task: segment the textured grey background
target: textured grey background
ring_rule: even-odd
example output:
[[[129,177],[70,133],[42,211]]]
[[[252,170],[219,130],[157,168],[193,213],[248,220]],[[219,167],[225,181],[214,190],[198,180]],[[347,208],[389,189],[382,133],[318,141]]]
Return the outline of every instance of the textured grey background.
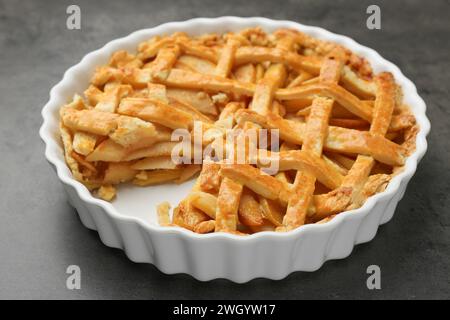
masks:
[[[45,298],[66,299],[139,298],[153,299],[176,298],[266,298],[270,299],[307,298],[450,298],[450,237],[449,162],[450,158],[449,105],[449,23],[450,1],[257,1],[249,0],[203,1],[71,1],[0,1],[0,298]],[[392,221],[381,228],[373,242],[356,247],[350,258],[326,263],[319,271],[312,273],[295,273],[280,282],[258,279],[241,286],[223,280],[201,283],[185,275],[166,276],[150,265],[131,263],[120,250],[108,248],[101,243],[96,233],[83,227],[73,209],[67,204],[65,195],[54,173],[43,157],[43,144],[38,137],[38,129],[41,123],[40,110],[47,100],[49,89],[60,80],[65,70],[80,60],[83,55],[115,38],[124,36],[138,29],[154,26],[164,22],[202,16],[210,17],[223,15],[260,16],[291,20],[322,27],[348,36],[378,51],[384,57],[398,65],[408,77],[414,81],[428,105],[428,115],[433,126],[429,139],[429,149],[398,208]],[[72,3],[80,5],[82,12],[82,31],[70,31],[65,28],[67,6]],[[373,3],[380,5],[382,12],[382,31],[370,31],[365,26],[367,6]],[[82,290],[69,291],[65,288],[66,266],[78,264],[82,270]],[[366,267],[377,263],[382,269],[382,291],[369,291],[366,287]]]

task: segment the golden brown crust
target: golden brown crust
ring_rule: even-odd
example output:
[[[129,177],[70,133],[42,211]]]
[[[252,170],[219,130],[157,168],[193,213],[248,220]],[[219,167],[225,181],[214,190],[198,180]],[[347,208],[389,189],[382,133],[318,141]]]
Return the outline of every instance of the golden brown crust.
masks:
[[[248,193],[244,193],[241,197],[239,205],[239,209],[238,213],[240,222],[247,226],[260,226],[264,224],[263,215],[259,202],[252,195]]]
[[[204,221],[197,224],[194,228],[194,232],[202,234],[214,232],[216,223],[215,220],[207,220],[209,221]]]
[[[233,181],[232,179],[224,178],[220,186],[219,192],[217,200],[216,214],[215,221],[216,221],[215,228],[215,232],[226,231],[236,231],[238,218],[237,216],[239,207],[240,200],[243,188],[242,184]]]
[[[221,182],[221,178],[219,174],[220,166],[219,164],[210,162],[212,163],[204,163],[199,179],[199,185],[201,190],[206,192],[217,193],[219,189]]]
[[[368,61],[340,45],[317,39],[295,30],[281,29],[269,34],[257,27],[221,35],[211,34],[192,37],[180,32],[167,36],[156,36],[140,44],[136,55],[123,50],[113,53],[107,65],[97,67],[83,97],[77,96],[60,110],[61,124],[60,128],[66,161],[75,178],[91,189],[98,189],[96,195],[111,202],[116,195],[115,185],[129,181],[138,186],[149,186],[162,183],[181,183],[200,173],[193,189],[174,211],[171,220],[167,203],[157,208],[162,225],[183,227],[198,233],[223,231],[238,235],[264,231],[287,231],[309,223],[325,223],[341,212],[361,206],[367,198],[384,189],[394,175],[401,171],[407,156],[414,152],[416,136],[419,128],[411,111],[403,104],[401,90],[390,73],[373,74]],[[194,150],[181,150],[177,141],[171,141],[175,129],[202,137],[203,142],[189,141]],[[265,173],[269,165],[277,164],[279,170],[272,176]],[[194,160],[193,164],[179,162],[172,158],[174,151],[186,161]],[[235,134],[239,141],[224,144],[229,133]],[[281,149],[269,145],[278,135]],[[273,135],[265,138],[258,135],[266,130]],[[255,133],[257,143],[250,140],[251,132]],[[242,163],[228,162],[241,159]]]
[[[117,114],[109,113],[93,110],[77,110],[70,108],[68,108],[63,111],[62,120],[65,126],[75,131],[82,131],[105,136],[113,132],[117,127],[117,118],[119,117]]]
[[[170,106],[160,101],[152,99],[134,98],[126,98],[121,101],[118,109],[118,113],[121,114],[139,118],[147,121],[151,121],[173,129],[182,128],[188,129],[192,126],[194,118],[189,113]]]
[[[275,178],[264,173],[260,170],[250,165],[242,164],[225,164],[221,166],[219,174],[224,177],[231,179],[240,183],[259,195],[271,200],[279,200],[286,203],[289,197],[289,190],[286,190],[283,184]]]

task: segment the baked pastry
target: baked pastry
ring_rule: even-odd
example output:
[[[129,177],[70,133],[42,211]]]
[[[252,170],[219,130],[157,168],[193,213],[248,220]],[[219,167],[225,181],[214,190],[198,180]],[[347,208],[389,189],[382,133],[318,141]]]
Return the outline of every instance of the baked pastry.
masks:
[[[269,35],[257,27],[223,35],[211,34],[193,37],[180,33],[162,37],[157,36],[139,44],[136,55],[123,51],[115,52],[107,65],[97,68],[83,97],[76,95],[72,101],[60,109],[61,135],[67,163],[75,178],[103,199],[110,201],[116,196],[115,185],[129,181],[141,187],[164,183],[180,183],[199,175],[193,189],[169,216],[170,207],[166,202],[159,205],[157,210],[161,225],[177,225],[199,233],[219,231],[243,235],[263,231],[288,231],[308,223],[325,223],[341,212],[360,207],[368,197],[384,190],[392,177],[402,169],[406,158],[415,150],[415,136],[418,130],[414,116],[403,102],[401,88],[397,86],[392,74],[385,72],[374,75],[367,61],[340,45],[316,39],[295,30],[281,29]],[[189,133],[194,138],[181,148],[178,138]],[[229,143],[229,134],[237,139]]]

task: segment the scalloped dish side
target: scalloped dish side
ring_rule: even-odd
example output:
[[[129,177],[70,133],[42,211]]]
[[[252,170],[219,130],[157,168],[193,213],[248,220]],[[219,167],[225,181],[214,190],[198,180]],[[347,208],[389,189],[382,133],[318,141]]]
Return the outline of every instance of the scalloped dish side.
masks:
[[[164,273],[187,273],[200,280],[224,278],[240,283],[259,277],[281,279],[294,271],[315,271],[327,260],[346,258],[355,245],[369,241],[375,236],[380,225],[390,220],[427,148],[426,136],[430,129],[425,105],[412,82],[393,64],[374,51],[346,37],[315,27],[263,18],[219,17],[173,22],[137,31],[86,55],[81,62],[67,70],[62,80],[51,89],[49,102],[42,109],[43,123],[39,133],[45,144],[45,157],[54,167],[72,205],[85,226],[98,231],[101,241],[107,246],[123,249],[131,261],[151,263]]]

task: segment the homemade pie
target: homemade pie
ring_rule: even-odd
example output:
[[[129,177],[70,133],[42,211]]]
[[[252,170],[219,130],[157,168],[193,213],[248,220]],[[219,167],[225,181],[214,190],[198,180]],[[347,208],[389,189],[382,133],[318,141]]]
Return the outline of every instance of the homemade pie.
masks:
[[[75,178],[101,198],[110,201],[116,196],[115,185],[130,181],[139,187],[165,183],[181,183],[199,174],[193,189],[169,216],[170,206],[165,201],[157,206],[160,224],[166,226],[180,226],[198,233],[221,231],[242,235],[263,231],[288,231],[305,224],[328,222],[338,213],[360,207],[368,197],[384,190],[391,178],[401,170],[407,157],[414,151],[418,127],[411,111],[402,101],[402,92],[391,73],[385,72],[374,75],[368,62],[340,45],[317,39],[295,30],[281,29],[269,34],[257,27],[233,33],[202,35],[193,38],[182,32],[163,37],[157,36],[139,44],[135,54],[119,50],[112,55],[108,64],[97,68],[83,97],[76,95],[72,101],[60,109],[60,127],[66,162]],[[180,142],[172,137],[178,131],[192,133],[194,152],[177,152],[185,161],[174,161],[173,155]],[[230,132],[244,138],[244,148],[232,143],[222,144]],[[252,131],[271,135],[264,141],[259,135],[254,145],[246,135]],[[266,169],[270,163],[276,163],[277,171],[268,173]],[[231,157],[218,156],[224,149]],[[196,142],[195,135],[202,137],[201,143]],[[229,161],[241,157],[243,161]],[[255,146],[257,152],[249,152]]]

